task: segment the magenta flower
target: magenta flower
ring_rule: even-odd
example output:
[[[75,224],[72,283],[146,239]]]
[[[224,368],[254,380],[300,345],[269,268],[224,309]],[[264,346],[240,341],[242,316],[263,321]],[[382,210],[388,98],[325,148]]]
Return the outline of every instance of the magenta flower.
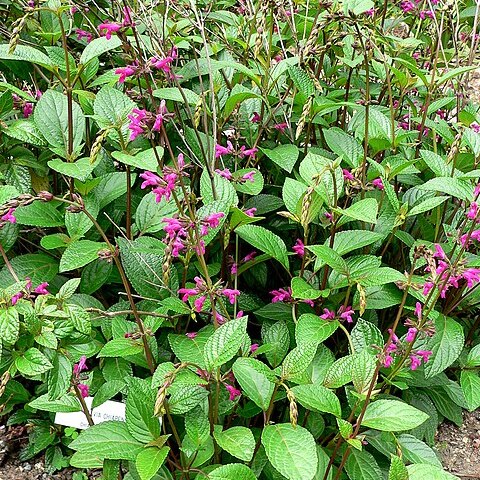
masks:
[[[383,182],[381,178],[377,178],[372,181],[372,185],[380,190],[384,190],[384,187]]]
[[[416,370],[421,364],[421,359],[414,355],[411,355],[410,358],[411,362],[410,367],[412,371]]]
[[[470,128],[474,130],[475,133],[480,133],[480,124],[476,122],[472,122],[470,125]]]
[[[228,385],[225,385],[226,388],[229,393],[229,400],[231,401],[235,401],[236,398],[240,396],[241,396],[241,391],[235,388],[234,386],[230,385],[226,384]]]
[[[408,13],[413,10],[415,9],[415,4],[411,1],[402,1],[400,7],[402,9],[404,13]]]
[[[327,212],[324,215],[327,219],[328,220],[331,222],[333,221],[333,215],[331,213]]]
[[[206,300],[206,296],[203,295],[194,300],[194,304],[195,310],[199,313],[202,309]]]
[[[250,217],[254,217],[255,214],[257,210],[257,208],[253,207],[252,208],[245,210],[244,211],[245,214]]]
[[[271,291],[270,294],[273,295],[272,302],[272,303],[283,302],[287,302],[292,300],[291,289],[290,287],[287,287],[287,289],[279,288],[281,289]]]
[[[258,350],[259,346],[259,344],[252,344],[250,348],[250,352],[253,353],[254,353]]]
[[[0,217],[1,220],[15,224],[16,222],[16,217],[12,214],[16,211],[15,210],[14,208],[10,208],[7,213]]]
[[[434,286],[434,283],[429,281],[426,281],[423,287],[423,294],[424,296],[428,295]]]
[[[77,34],[77,38],[79,41],[85,38],[87,43],[89,43],[91,42],[93,38],[93,34],[87,31],[80,29],[76,29],[75,33]]]
[[[286,122],[282,122],[284,123],[281,123],[274,125],[274,129],[278,130],[279,131],[283,134],[288,127],[288,124]]]
[[[40,295],[48,295],[49,293],[49,292],[46,287],[48,287],[49,284],[47,282],[43,282],[35,288],[34,292]]]
[[[422,315],[422,304],[420,302],[416,302],[416,305],[414,313],[418,318],[419,319],[421,319]]]
[[[81,357],[78,363],[74,365],[73,370],[74,375],[78,376],[82,371],[88,371],[88,368],[86,364],[87,359],[86,356],[81,356]]]
[[[22,292],[18,292],[12,296],[11,301],[12,306],[16,305],[16,304],[20,298],[21,299],[24,295],[24,293]]]
[[[216,168],[215,173],[216,173],[222,177],[227,179],[228,180],[232,180],[233,176],[229,169],[227,168],[226,168],[222,170]]]
[[[301,239],[297,239],[295,244],[292,248],[292,249],[298,256],[303,257],[305,254],[305,248],[304,244]]]
[[[130,7],[127,6],[122,9],[124,19],[123,20],[122,25],[125,26],[131,26],[133,25],[132,14],[132,9],[131,11]]]
[[[190,332],[185,334],[189,339],[193,339],[197,337],[197,332]]]
[[[469,210],[467,214],[467,218],[472,220],[476,219],[476,218],[478,214],[478,205],[475,201],[471,203],[470,206]]]
[[[179,290],[178,288],[178,293],[182,295],[182,301],[185,302],[189,300],[187,299],[191,296],[194,296],[198,294],[200,292],[195,288],[180,288]]]
[[[334,320],[336,315],[335,312],[326,308],[324,308],[323,311],[324,312],[321,316],[320,314],[320,318],[327,320]]]
[[[238,267],[237,263],[233,263],[230,269],[231,276],[232,275],[236,275],[238,272]]]
[[[375,13],[375,9],[373,8],[371,8],[369,9],[364,12],[366,16],[374,17]]]
[[[119,83],[124,83],[126,78],[135,74],[136,70],[137,69],[133,66],[125,66],[127,67],[122,67],[118,68],[115,70],[115,74],[119,75],[119,79],[118,80]]]
[[[414,327],[410,327],[412,328],[409,328],[406,337],[406,341],[410,343],[414,342],[416,335],[418,330]]]
[[[419,12],[419,17],[423,20],[428,17],[429,18],[433,19],[435,16],[434,12],[431,10],[424,10]]]
[[[226,288],[228,289],[223,289],[222,294],[226,296],[231,304],[233,305],[235,303],[236,299],[236,297],[240,295],[240,291],[236,289],[230,289]]]
[[[420,356],[425,364],[426,363],[427,363],[429,359],[433,352],[432,351],[422,350],[418,350],[417,352],[416,350],[416,355]]]
[[[141,185],[141,189],[144,189],[150,186],[151,186],[155,187],[159,185],[161,181],[161,178],[157,175],[149,171],[145,171],[145,172],[139,175],[144,181]]]
[[[261,122],[261,116],[256,112],[254,112],[253,115],[250,120],[253,123],[257,123]]]
[[[258,148],[254,147],[255,148],[246,149],[246,147],[245,146],[241,146],[239,154],[240,158],[248,157],[251,158],[255,157],[255,155],[258,151]]]
[[[222,212],[217,212],[219,213],[213,213],[209,215],[202,220],[202,222],[205,222],[208,226],[210,228],[214,228],[219,226],[219,220],[225,216],[226,215]]]
[[[246,173],[242,176],[242,180],[247,181],[253,182],[255,181],[254,179],[255,171],[253,170],[251,171]]]
[[[348,170],[346,169],[342,169],[344,180],[349,181],[353,181],[355,178],[352,173]]]
[[[215,157],[216,159],[222,157],[220,156],[226,155],[232,153],[234,151],[232,143],[229,141],[227,141],[227,147],[223,147],[222,145],[218,144],[215,145]]]
[[[433,258],[444,260],[446,259],[446,255],[443,249],[439,244],[435,244],[435,251],[433,255]]]
[[[89,386],[85,384],[79,383],[77,386],[80,392],[82,397],[85,398],[89,396]]]
[[[385,368],[389,368],[393,362],[393,356],[389,355],[386,355],[384,360],[383,364]]]
[[[256,251],[252,251],[243,258],[242,262],[245,263],[249,261],[254,260],[254,259],[257,254],[257,252]]]
[[[105,36],[107,40],[111,39],[112,33],[117,32],[121,29],[121,25],[114,23],[106,22],[104,23],[103,23],[98,26],[98,30],[101,36]]]
[[[337,313],[339,315],[341,319],[345,320],[349,323],[352,323],[353,321],[352,315],[354,314],[354,311],[351,306],[344,307],[343,304],[339,309]]]
[[[466,270],[462,273],[462,277],[467,281],[467,284],[468,288],[473,288],[474,284],[479,282],[480,280],[480,269],[476,268],[471,268]]]
[[[33,112],[33,103],[28,102],[24,104],[23,110],[23,114],[24,118],[29,118],[29,117]]]

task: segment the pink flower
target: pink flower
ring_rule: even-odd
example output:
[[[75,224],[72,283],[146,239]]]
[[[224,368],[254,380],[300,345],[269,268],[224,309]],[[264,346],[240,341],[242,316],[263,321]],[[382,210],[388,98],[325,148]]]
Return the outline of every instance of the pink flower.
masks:
[[[433,19],[435,16],[434,12],[431,10],[422,10],[424,11],[420,11],[419,16],[422,20],[428,17],[429,18]]]
[[[16,211],[15,210],[14,208],[10,208],[7,213],[0,217],[1,220],[15,224],[16,222],[16,217],[12,214]]]
[[[199,293],[198,289],[194,288],[180,288],[179,290],[178,288],[178,293],[182,295],[182,301],[185,302],[189,300],[187,299],[191,296],[194,296],[198,294]]]
[[[342,169],[344,180],[349,181],[353,181],[355,178],[352,173],[348,170],[346,169]]]
[[[471,268],[466,270],[462,273],[462,277],[467,281],[467,284],[468,288],[472,288],[474,284],[479,282],[480,280],[480,269],[476,268]]]
[[[40,295],[48,295],[49,293],[49,292],[46,287],[48,287],[49,284],[47,282],[43,282],[35,288],[34,292]]]
[[[237,263],[233,263],[230,269],[231,276],[232,275],[236,275],[238,272],[238,267]]]
[[[77,386],[80,392],[82,397],[85,398],[89,396],[89,389],[88,385],[82,384],[81,383],[77,385]]]
[[[381,178],[377,178],[372,181],[372,185],[380,190],[384,190],[384,186]]]
[[[292,300],[291,292],[291,288],[287,286],[287,289],[279,288],[281,289],[271,291],[270,294],[273,295],[272,302],[272,303],[283,302],[289,301]]]
[[[256,112],[254,112],[253,115],[250,120],[253,123],[259,123],[261,120],[261,116]]]
[[[422,315],[422,304],[420,302],[416,302],[416,307],[414,313],[418,318],[419,319],[421,319]]]
[[[415,339],[417,333],[417,329],[415,327],[411,327],[410,329],[409,327],[406,337],[406,341],[410,343],[412,343]]]
[[[254,147],[255,148],[246,149],[245,145],[240,148],[240,152],[239,154],[240,158],[248,157],[253,158],[258,151],[258,148]]]
[[[412,371],[416,370],[421,364],[421,359],[414,355],[411,355],[410,358],[411,362],[410,367]]]
[[[118,68],[115,70],[115,74],[119,75],[118,83],[124,83],[126,78],[135,74],[136,70],[137,69],[131,66],[125,66],[127,67],[122,67]]]
[[[435,244],[435,251],[433,255],[433,258],[444,260],[446,259],[446,255],[443,249],[439,244]]]
[[[197,332],[190,332],[185,334],[187,338],[192,339],[196,338],[197,336]]]
[[[418,350],[417,352],[416,350],[416,355],[421,357],[424,363],[427,363],[429,359],[433,352],[432,351],[422,350]]]
[[[472,122],[470,125],[470,128],[474,130],[475,133],[480,133],[480,124],[476,122]]]
[[[18,292],[12,296],[11,301],[12,306],[14,306],[18,301],[18,300],[24,296],[24,293],[22,292]]]
[[[363,13],[366,15],[372,17],[374,17],[375,13],[375,9],[373,8],[371,8],[367,10]]]
[[[81,357],[78,363],[74,365],[73,370],[73,374],[77,376],[83,371],[87,371],[88,369],[87,365],[86,364],[87,359],[86,356],[81,356]]]
[[[250,348],[250,352],[253,353],[254,353],[258,350],[259,346],[258,344],[252,344]]]
[[[400,6],[404,13],[407,13],[415,9],[415,4],[411,1],[403,1]]]
[[[469,210],[467,214],[467,218],[472,220],[476,219],[476,218],[478,214],[478,206],[477,202],[472,202],[470,205],[470,206]]]
[[[83,39],[84,38],[86,39],[87,43],[90,43],[91,42],[93,38],[93,34],[84,30],[78,29],[76,29],[75,33],[77,34],[77,38],[79,41]]]
[[[245,214],[250,217],[254,217],[255,214],[257,210],[257,208],[253,207],[252,208],[245,210],[244,211]]]
[[[292,249],[298,256],[303,257],[305,253],[305,248],[304,244],[301,239],[297,239],[295,244],[292,248]]]
[[[141,189],[144,189],[150,186],[156,187],[160,184],[161,180],[159,176],[151,172],[147,171],[146,171],[138,176],[144,180],[144,181],[141,185]]]
[[[133,25],[132,16],[132,12],[130,8],[130,7],[127,6],[122,8],[122,10],[124,18],[122,24],[124,26],[129,26]]]
[[[345,320],[349,323],[352,323],[353,321],[352,315],[354,314],[354,311],[351,306],[344,307],[343,304],[339,309],[337,313],[338,313],[341,319]]]
[[[241,396],[241,391],[235,388],[234,386],[230,385],[225,385],[226,388],[229,393],[229,400],[231,401],[235,401],[236,398],[240,396]]]
[[[23,114],[24,118],[28,118],[33,112],[33,103],[28,102],[24,104],[23,110]]]
[[[115,32],[119,31],[121,29],[121,25],[114,23],[104,22],[106,23],[103,23],[98,26],[98,30],[101,36],[105,36],[107,40],[111,39],[112,33]]]
[[[229,141],[227,141],[227,147],[223,147],[222,145],[218,144],[215,145],[215,159],[219,158],[224,155],[232,153],[234,149],[232,143]]]
[[[146,125],[144,121],[147,116],[147,111],[143,109],[134,108],[131,113],[127,117],[130,121],[128,128],[131,130],[130,140],[135,140],[139,135],[143,134]]]
[[[391,365],[393,361],[393,356],[389,355],[386,355],[383,364],[385,368],[389,368]]]
[[[195,310],[199,313],[202,309],[206,300],[206,296],[203,295],[194,300],[194,304]]]
[[[327,212],[323,215],[331,222],[333,221],[333,215],[331,213]]]
[[[214,228],[219,226],[219,220],[225,216],[226,215],[222,212],[217,212],[219,213],[213,213],[209,215],[202,220],[202,222],[205,222],[210,228]]]
[[[282,122],[284,123],[281,123],[274,125],[274,129],[275,129],[281,132],[282,133],[284,133],[287,128],[288,128],[288,124],[286,122]]]
[[[242,259],[242,262],[245,263],[254,259],[257,254],[257,252],[255,251],[253,251],[248,254]]]
[[[423,287],[423,295],[425,296],[429,294],[432,289],[434,285],[434,283],[429,281],[427,283],[426,281]]]
[[[335,319],[336,316],[335,311],[329,310],[326,308],[324,308],[323,311],[324,312],[321,316],[320,314],[320,318],[327,320],[331,320]]]
[[[222,290],[222,294],[226,296],[231,304],[233,305],[235,303],[236,299],[236,297],[240,295],[240,291],[236,289],[228,289],[228,288]]]
[[[253,170],[251,171],[246,173],[242,176],[242,180],[247,181],[253,182],[255,181],[254,179],[255,171]]]
[[[222,177],[227,179],[228,180],[232,180],[233,176],[229,169],[227,168],[223,169],[225,170],[216,169],[215,172]]]

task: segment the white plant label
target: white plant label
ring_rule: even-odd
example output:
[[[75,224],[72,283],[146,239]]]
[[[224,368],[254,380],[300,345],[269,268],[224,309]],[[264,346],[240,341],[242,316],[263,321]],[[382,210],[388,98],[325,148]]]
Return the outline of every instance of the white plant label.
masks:
[[[107,401],[92,410],[91,408],[93,397],[86,397],[84,400],[91,413],[92,418],[95,424],[113,420],[120,421],[125,421],[125,404],[121,402],[111,401]],[[85,429],[89,427],[88,422],[84,413],[82,411],[78,412],[73,412],[65,413],[57,412],[55,418],[55,423],[61,425],[81,429]]]

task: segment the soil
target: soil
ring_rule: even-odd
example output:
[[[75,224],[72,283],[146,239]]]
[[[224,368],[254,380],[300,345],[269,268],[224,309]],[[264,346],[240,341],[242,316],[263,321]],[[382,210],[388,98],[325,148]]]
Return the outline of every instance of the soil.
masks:
[[[440,426],[436,436],[437,444],[437,450],[440,455],[445,469],[462,479],[480,480],[480,410],[473,412],[464,412],[463,416],[464,421],[461,427],[457,427],[456,425],[446,422]]]

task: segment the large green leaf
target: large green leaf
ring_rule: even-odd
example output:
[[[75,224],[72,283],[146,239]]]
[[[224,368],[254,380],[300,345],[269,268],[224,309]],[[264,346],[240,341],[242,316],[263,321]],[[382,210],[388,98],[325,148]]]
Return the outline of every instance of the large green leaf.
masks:
[[[341,417],[341,409],[340,402],[336,395],[329,389],[319,384],[307,384],[305,385],[299,385],[292,388],[294,394],[297,401],[306,408],[314,411],[330,413],[338,417]]]
[[[108,421],[92,426],[80,433],[79,437],[69,444],[70,448],[82,453],[98,457],[102,459],[121,459],[134,461],[139,453],[144,449],[144,445],[136,440],[129,432],[125,423],[118,421]]]
[[[335,332],[339,325],[338,321],[327,321],[314,314],[302,314],[298,320],[295,329],[295,338],[298,345],[305,342],[315,342],[320,343],[327,339]]]
[[[5,60],[17,60],[24,61],[36,64],[46,68],[52,70],[55,66],[54,62],[46,55],[42,52],[35,48],[31,47],[27,45],[17,45],[13,53],[8,53],[10,48],[9,44],[2,44],[0,47],[0,59]]]
[[[317,349],[318,343],[314,341],[308,341],[300,344],[289,352],[285,358],[282,365],[282,376],[285,380],[304,372],[311,363],[315,355]]]
[[[20,356],[17,357],[15,361],[15,365],[20,372],[24,375],[29,376],[35,376],[43,373],[47,371],[53,367],[53,366],[46,356],[42,353],[36,348],[32,347],[25,352]]]
[[[114,49],[118,47],[122,44],[121,40],[117,36],[112,36],[109,40],[105,37],[101,37],[93,39],[85,48],[80,58],[80,64],[86,65],[88,62],[106,52]]]
[[[226,451],[235,457],[248,463],[252,459],[255,447],[255,440],[252,432],[249,428],[240,426],[232,427],[222,431],[222,426],[215,426],[214,437],[219,447]]]
[[[468,370],[464,370],[461,372],[460,381],[461,387],[465,397],[468,407],[468,411],[473,411],[480,407],[480,378],[477,373]]]
[[[215,368],[219,367],[233,358],[245,341],[248,317],[242,317],[237,319],[234,319],[221,325],[207,341],[204,347],[204,352],[203,356],[206,363],[207,370],[211,371]]]
[[[316,474],[318,461],[316,448],[314,439],[310,432],[304,428],[299,426],[294,427],[290,424],[277,424],[273,425],[267,425],[263,430],[261,440],[269,460],[273,466],[278,472],[289,480],[312,480]]]
[[[428,340],[425,350],[432,350],[432,354],[425,366],[425,374],[426,378],[430,378],[442,372],[456,360],[462,351],[464,344],[464,334],[462,326],[457,322],[451,318],[441,314],[439,314],[435,321],[435,334]]]
[[[419,186],[418,188],[425,190],[438,192],[447,194],[462,200],[471,200],[473,197],[473,186],[470,181],[447,177],[436,177]]]
[[[36,201],[29,205],[20,207],[15,210],[15,216],[19,224],[40,227],[56,227],[64,225],[63,214],[58,210],[54,204],[40,201]]]
[[[395,400],[380,399],[369,404],[362,420],[362,425],[382,431],[405,431],[416,427],[420,425],[428,419],[427,414],[405,403]]]
[[[353,168],[357,168],[358,167],[363,156],[363,148],[356,139],[349,135],[338,127],[333,127],[323,131],[327,144],[330,148],[336,154]]]
[[[291,173],[297,161],[299,154],[299,150],[297,146],[289,144],[280,145],[273,149],[261,148],[261,151],[271,160],[281,168],[289,173]]]
[[[372,454],[364,450],[363,451],[359,451],[354,448],[352,448],[345,464],[345,469],[350,479],[351,480],[382,480],[383,476],[381,470]]]
[[[45,281],[48,282],[52,280],[58,272],[58,263],[54,258],[42,253],[37,254],[28,254],[15,256],[9,261],[18,278],[30,278],[33,285],[37,285]],[[6,265],[0,272],[0,284],[2,287],[6,287],[16,282]]]
[[[60,271],[63,272],[73,270],[84,266],[98,258],[98,252],[107,248],[107,244],[100,242],[96,242],[89,240],[79,240],[79,241],[71,243],[64,252],[60,261]]]
[[[149,447],[143,450],[137,455],[135,464],[140,480],[151,480],[155,476],[167,457],[170,448],[165,446],[160,448],[154,447]]]
[[[196,477],[199,480],[256,480],[256,477],[254,473],[250,468],[245,465],[241,464],[229,464],[218,467],[211,471],[206,475],[201,474]]]
[[[2,343],[6,345],[13,345],[17,341],[19,334],[19,329],[20,325],[18,312],[14,306],[8,306],[10,307],[0,309],[0,335]]]

